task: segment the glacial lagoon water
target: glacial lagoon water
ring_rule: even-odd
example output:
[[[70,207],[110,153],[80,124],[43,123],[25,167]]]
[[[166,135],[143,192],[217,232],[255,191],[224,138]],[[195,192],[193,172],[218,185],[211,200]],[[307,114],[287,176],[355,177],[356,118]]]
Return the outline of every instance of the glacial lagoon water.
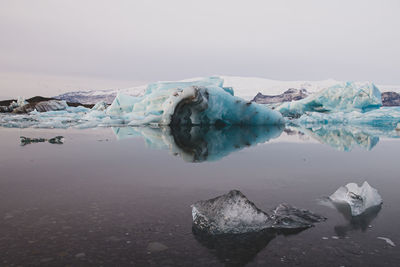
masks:
[[[120,128],[74,129],[0,129],[0,266],[130,266],[341,266],[398,266],[400,262],[400,234],[398,227],[400,216],[400,167],[399,163],[400,139],[372,135],[378,131],[348,128],[308,130],[291,127],[286,129],[273,127],[215,129],[189,128],[184,129],[124,127]],[[233,189],[240,190],[262,210],[268,210],[283,202],[324,215],[328,220],[303,231],[286,233],[269,232],[230,236],[203,236],[192,230],[191,204],[227,193]],[[338,187],[354,181],[360,185],[365,181],[376,188],[383,199],[383,205],[359,217],[351,217],[348,210],[337,210],[320,204],[320,199],[333,193]],[[49,139],[58,136],[64,136],[63,145],[44,142],[20,145],[20,136]],[[388,238],[395,244],[390,244],[381,238]]]

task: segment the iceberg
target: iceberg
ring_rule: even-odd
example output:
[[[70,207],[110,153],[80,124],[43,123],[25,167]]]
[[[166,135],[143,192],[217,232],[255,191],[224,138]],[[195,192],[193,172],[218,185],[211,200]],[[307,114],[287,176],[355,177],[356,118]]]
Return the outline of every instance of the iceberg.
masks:
[[[68,107],[67,103],[63,100],[49,100],[45,101],[41,101],[37,103],[30,103],[26,102],[27,104],[14,108],[12,112],[18,114],[29,113],[33,111],[42,112],[55,111],[60,110],[64,110]]]
[[[275,108],[285,116],[292,117],[297,117],[307,112],[348,112],[355,111],[364,112],[369,110],[378,108],[382,105],[381,94],[378,88],[372,83],[364,83],[346,82],[325,89],[298,101],[288,102],[282,103]]]
[[[293,121],[294,124],[309,126],[316,125],[329,124],[354,125],[363,126],[386,127],[392,128],[393,131],[396,127],[396,126],[400,121],[400,107],[384,107],[377,109],[373,110],[363,113],[357,111],[347,112],[325,113],[321,113],[313,112],[302,115],[301,117]]]
[[[355,183],[349,183],[345,186],[342,186],[333,193],[328,199],[333,203],[342,204],[346,204],[350,207],[352,216],[358,216],[363,213],[367,210],[374,207],[379,206],[383,203],[381,196],[378,193],[376,189],[372,187],[365,181],[360,187]]]
[[[327,219],[306,210],[298,209],[287,204],[282,204],[272,211],[270,215],[256,207],[254,203],[250,201],[238,190],[233,190],[226,194],[209,200],[199,201],[192,205],[192,209],[193,227],[202,232],[213,235],[226,234],[239,234],[262,231],[266,229],[302,229],[312,227],[314,222],[320,222]]]
[[[222,88],[223,80],[217,77],[211,77],[206,79],[190,82],[161,82],[150,84],[147,89],[144,95],[140,97],[135,97],[119,94],[106,112],[110,115],[119,115],[130,125],[144,125],[148,124],[167,125],[270,125],[284,124],[284,120],[280,113],[272,110],[264,106],[249,102],[234,96],[232,88]]]

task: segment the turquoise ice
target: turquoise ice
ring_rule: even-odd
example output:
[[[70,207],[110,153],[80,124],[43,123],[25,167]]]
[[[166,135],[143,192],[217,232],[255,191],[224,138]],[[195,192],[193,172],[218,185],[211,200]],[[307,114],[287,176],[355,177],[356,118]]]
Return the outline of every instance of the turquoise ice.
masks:
[[[382,104],[380,90],[372,83],[364,83],[346,82],[344,83],[335,85],[298,101],[286,102],[276,107],[276,110],[280,111],[284,116],[299,116],[307,112],[348,112],[355,111],[364,112],[373,109],[379,108]]]
[[[232,88],[223,87],[223,80],[218,77],[212,77],[190,82],[161,82],[150,84],[143,96],[135,97],[119,94],[106,112],[109,115],[117,115],[126,121],[128,125],[145,125],[149,124],[166,125],[275,125],[279,125],[284,123],[282,115],[278,112],[272,110],[268,107],[247,101],[235,96]]]

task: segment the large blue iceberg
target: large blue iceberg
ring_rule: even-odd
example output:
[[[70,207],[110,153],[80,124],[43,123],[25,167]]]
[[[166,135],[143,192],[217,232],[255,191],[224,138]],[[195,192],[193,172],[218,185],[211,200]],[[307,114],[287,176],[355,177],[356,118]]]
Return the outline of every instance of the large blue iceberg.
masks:
[[[143,96],[135,97],[118,94],[111,106],[105,111],[109,115],[117,115],[124,119],[128,125],[144,125],[148,124],[167,125],[276,125],[284,123],[283,118],[280,113],[259,104],[248,102],[238,97],[233,96],[233,89],[229,88],[223,87],[223,80],[218,77],[211,77],[205,79],[192,82],[161,82],[150,84]]]

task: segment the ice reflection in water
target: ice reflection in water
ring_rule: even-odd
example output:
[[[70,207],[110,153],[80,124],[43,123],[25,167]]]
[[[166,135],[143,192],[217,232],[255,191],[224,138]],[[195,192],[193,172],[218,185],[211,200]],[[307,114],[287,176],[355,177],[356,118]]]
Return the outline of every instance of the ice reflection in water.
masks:
[[[365,232],[371,224],[373,220],[377,217],[379,212],[381,211],[382,205],[371,207],[361,214],[357,216],[352,216],[350,206],[346,204],[341,204],[335,203],[334,206],[343,216],[348,222],[347,224],[343,225],[338,225],[334,227],[334,230],[337,235],[341,237],[345,237],[349,231],[354,231],[359,230]]]
[[[283,126],[230,126],[222,127],[210,126],[206,127],[202,126],[189,126],[181,127],[112,127],[113,131],[118,139],[123,139],[135,137],[143,137],[148,148],[168,150],[174,155],[178,155],[188,162],[193,162],[216,161],[232,153],[247,147],[267,142],[280,136],[283,130]],[[381,137],[388,138],[400,138],[399,132],[385,127],[366,127],[362,128],[354,126],[324,125],[315,126],[311,128],[290,125],[284,131],[289,135],[299,135],[303,140],[306,136],[321,143],[326,144],[339,151],[351,151],[357,147],[364,149],[368,151],[373,149],[378,143]]]
[[[211,253],[217,257],[219,261],[227,266],[244,266],[248,263],[252,262],[258,253],[262,250],[276,237],[281,234],[286,236],[299,233],[304,230],[299,229],[293,230],[282,230],[278,231],[274,230],[266,230],[259,232],[240,234],[209,235],[202,232],[197,231],[195,227],[193,227],[192,232],[196,240],[202,245],[208,249]]]
[[[213,126],[208,127],[192,126],[186,127],[164,127],[160,128],[142,127],[124,127],[112,128],[118,139],[123,139],[138,136],[144,137],[147,147],[158,149],[168,149],[174,155],[178,155],[184,160],[188,162],[193,162],[216,161],[221,159],[232,153],[247,147],[267,142],[272,139],[279,137],[283,131],[283,127],[275,126],[255,126],[251,127],[229,126],[220,128]]]
[[[386,138],[400,138],[399,132],[390,127],[364,127],[336,125],[326,125],[322,124],[317,126],[306,128],[307,127],[292,126],[287,128],[291,134],[295,133],[308,136],[316,140],[321,143],[326,144],[340,151],[352,151],[355,147],[359,147],[368,151],[373,149],[378,143],[381,137]]]

